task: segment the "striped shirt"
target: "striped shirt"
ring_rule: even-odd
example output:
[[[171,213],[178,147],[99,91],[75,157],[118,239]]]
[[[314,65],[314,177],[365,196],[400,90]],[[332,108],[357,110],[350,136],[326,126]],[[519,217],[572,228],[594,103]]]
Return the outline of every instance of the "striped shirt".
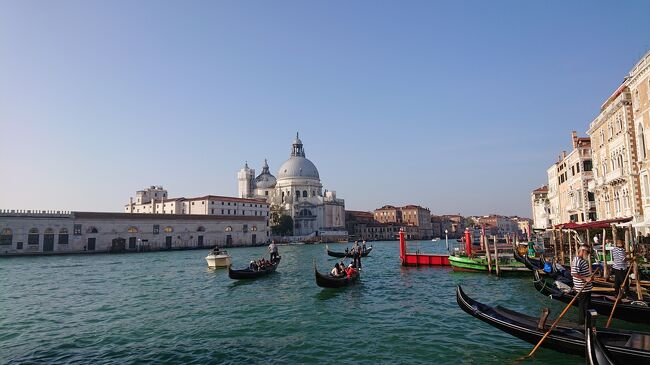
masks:
[[[579,275],[585,277],[589,277],[589,266],[586,260],[578,256],[573,258],[571,265],[571,275]],[[573,289],[577,292],[581,291],[584,292],[588,292],[592,290],[592,282],[586,283],[584,279],[580,279],[573,276],[573,282],[574,284]]]
[[[615,247],[611,249],[612,260],[613,258],[613,263],[612,267],[615,269],[620,270],[625,270],[628,268],[628,264],[629,263],[625,262],[626,254],[625,248],[621,247]]]

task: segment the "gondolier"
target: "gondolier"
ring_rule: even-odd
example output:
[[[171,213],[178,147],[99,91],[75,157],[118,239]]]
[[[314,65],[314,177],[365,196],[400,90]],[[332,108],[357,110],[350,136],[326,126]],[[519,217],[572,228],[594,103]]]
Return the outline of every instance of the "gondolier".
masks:
[[[616,247],[612,248],[611,252],[613,261],[612,270],[614,274],[615,278],[615,295],[618,296],[620,290],[626,275],[627,271],[629,267],[629,258],[626,257],[626,251],[624,247],[624,242],[620,239],[616,239]],[[625,296],[629,296],[629,279],[625,284],[623,289],[623,293]]]
[[[589,252],[589,247],[585,245],[580,245],[577,256],[572,259],[571,266],[571,274],[573,279],[575,292],[580,293],[578,298],[579,314],[578,321],[580,325],[584,325],[585,321],[586,312],[589,308],[591,299],[592,283],[592,279],[589,272],[588,256]]]
[[[268,248],[270,255],[270,261],[273,262],[278,258],[278,249],[276,244],[274,240],[272,240],[272,241]]]

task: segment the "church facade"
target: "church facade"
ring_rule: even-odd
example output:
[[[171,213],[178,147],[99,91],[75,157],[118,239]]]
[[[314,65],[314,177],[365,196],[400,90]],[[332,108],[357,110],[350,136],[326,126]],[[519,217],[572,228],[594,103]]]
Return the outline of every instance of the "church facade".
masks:
[[[294,235],[298,236],[319,235],[330,235],[333,231],[345,234],[345,204],[343,199],[337,198],[335,191],[324,190],[316,167],[306,156],[303,144],[297,133],[289,159],[284,162],[278,170],[277,177],[271,173],[266,159],[261,172],[258,176],[247,164],[238,172],[239,198],[263,199],[273,207],[281,207],[285,214],[292,216],[294,223]]]

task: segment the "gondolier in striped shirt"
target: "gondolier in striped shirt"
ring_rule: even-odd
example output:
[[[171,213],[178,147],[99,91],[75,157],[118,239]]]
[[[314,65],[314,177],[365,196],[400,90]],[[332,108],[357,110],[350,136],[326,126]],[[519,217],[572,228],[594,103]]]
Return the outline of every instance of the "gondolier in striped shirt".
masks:
[[[629,266],[629,258],[626,257],[626,251],[624,247],[624,242],[620,239],[616,239],[616,247],[612,248],[611,252],[612,256],[613,263],[612,267],[615,278],[615,295],[618,296],[620,290],[628,270]],[[629,296],[629,279],[623,288],[623,292],[625,296]]]
[[[585,321],[586,312],[589,308],[591,299],[592,283],[592,279],[589,272],[589,262],[588,264],[589,247],[585,245],[580,245],[577,256],[572,259],[571,266],[571,274],[573,278],[574,287],[573,288],[576,293],[580,293],[578,297],[579,315],[578,321],[580,325],[584,325]]]

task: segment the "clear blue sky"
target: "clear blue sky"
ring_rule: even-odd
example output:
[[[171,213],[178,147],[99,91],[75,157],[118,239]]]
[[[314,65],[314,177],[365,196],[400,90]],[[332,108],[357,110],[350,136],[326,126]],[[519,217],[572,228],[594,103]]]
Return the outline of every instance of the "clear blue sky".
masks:
[[[236,195],[236,173],[247,159],[258,171],[267,157],[274,173],[289,155],[291,139],[299,129],[308,157],[318,166],[325,188],[336,190],[348,209],[370,210],[385,204],[420,203],[436,213],[486,214],[490,212],[530,216],[529,193],[546,182],[545,170],[562,150],[569,148],[572,129],[583,135],[602,103],[650,46],[650,2],[572,1],[325,1],[19,1],[0,1],[0,208],[119,211],[136,190],[153,184],[166,186],[172,196]]]

